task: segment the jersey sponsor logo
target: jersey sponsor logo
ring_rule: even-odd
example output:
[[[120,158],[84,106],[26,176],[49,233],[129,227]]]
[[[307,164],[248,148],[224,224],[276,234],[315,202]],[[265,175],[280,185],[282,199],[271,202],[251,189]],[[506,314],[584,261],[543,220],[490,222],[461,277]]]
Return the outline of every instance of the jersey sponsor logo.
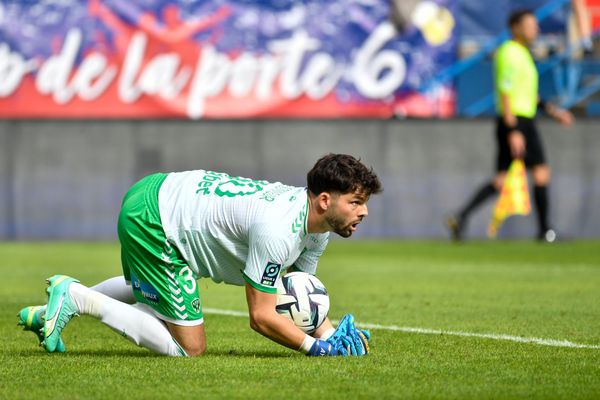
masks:
[[[267,181],[254,180],[241,177],[234,177],[218,185],[214,193],[221,197],[231,197],[251,195],[263,190],[268,183]]]
[[[198,189],[196,190],[196,194],[208,195],[211,194],[211,189],[213,189],[213,186],[218,185],[222,179],[229,178],[229,175],[225,173],[220,173],[212,171],[206,171],[205,175],[202,178],[201,182],[198,183]]]
[[[151,285],[145,282],[140,281],[133,273],[131,277],[132,288],[134,292],[136,291],[140,293],[143,298],[150,302],[155,303],[160,303],[160,296],[157,290]]]
[[[282,265],[273,262],[269,262],[266,267],[261,279],[261,284],[268,286],[275,286],[276,279],[279,275]]]
[[[157,291],[152,286],[148,285],[142,284],[142,288],[141,293],[144,298],[149,301],[155,303],[159,303],[160,299],[160,297]]]
[[[282,194],[287,192],[293,189],[296,189],[292,186],[284,185],[278,185],[273,189],[261,195],[260,199],[269,202],[273,202],[276,198]]]
[[[270,182],[262,180],[257,180],[236,176],[238,177],[232,177],[227,174],[211,171],[207,171],[197,186],[196,194],[205,195],[209,195],[214,194],[220,197],[233,197],[251,195],[263,191],[265,187]]]

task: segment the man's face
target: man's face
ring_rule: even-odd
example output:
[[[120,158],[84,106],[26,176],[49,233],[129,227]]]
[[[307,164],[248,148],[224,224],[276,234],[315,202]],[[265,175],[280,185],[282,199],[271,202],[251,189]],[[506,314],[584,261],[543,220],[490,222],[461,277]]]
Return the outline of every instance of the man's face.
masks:
[[[326,221],[330,226],[332,231],[345,238],[350,237],[356,230],[358,225],[368,214],[367,204],[369,197],[357,190],[356,192],[344,194],[331,194],[331,205],[325,216]]]
[[[515,26],[514,32],[515,36],[520,39],[527,44],[532,44],[536,40],[539,33],[539,28],[537,20],[535,16],[528,14],[521,19],[520,23]]]

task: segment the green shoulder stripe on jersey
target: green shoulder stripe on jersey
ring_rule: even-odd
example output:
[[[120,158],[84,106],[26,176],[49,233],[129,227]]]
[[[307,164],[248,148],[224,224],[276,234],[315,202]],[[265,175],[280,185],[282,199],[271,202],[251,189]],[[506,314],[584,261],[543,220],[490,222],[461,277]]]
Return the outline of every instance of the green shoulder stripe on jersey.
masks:
[[[244,280],[254,288],[262,292],[270,293],[272,294],[276,294],[278,290],[274,287],[270,287],[262,285],[259,284],[255,282],[242,271],[242,273]]]
[[[305,208],[304,222],[303,225],[304,231],[304,235],[307,235],[307,226],[309,207],[309,203],[308,194],[307,196],[307,200]]]
[[[302,229],[305,236],[307,233],[307,221],[309,204],[308,203],[308,198],[306,204],[296,218],[292,224],[292,225],[291,229],[293,233],[296,233]]]

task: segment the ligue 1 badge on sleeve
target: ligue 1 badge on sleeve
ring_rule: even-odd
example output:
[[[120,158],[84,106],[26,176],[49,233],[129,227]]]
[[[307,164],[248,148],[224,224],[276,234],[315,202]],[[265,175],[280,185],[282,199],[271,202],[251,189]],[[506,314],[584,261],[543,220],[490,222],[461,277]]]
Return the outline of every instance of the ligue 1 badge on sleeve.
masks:
[[[266,267],[261,279],[261,285],[274,286],[281,269],[281,265],[273,262],[269,262]]]

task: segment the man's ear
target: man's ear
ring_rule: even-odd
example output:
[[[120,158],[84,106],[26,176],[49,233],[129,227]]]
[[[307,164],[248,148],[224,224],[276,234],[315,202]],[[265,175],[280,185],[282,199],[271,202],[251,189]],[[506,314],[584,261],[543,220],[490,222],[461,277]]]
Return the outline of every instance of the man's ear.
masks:
[[[332,197],[330,193],[326,192],[321,192],[317,197],[319,207],[324,211],[326,211],[331,205]]]

